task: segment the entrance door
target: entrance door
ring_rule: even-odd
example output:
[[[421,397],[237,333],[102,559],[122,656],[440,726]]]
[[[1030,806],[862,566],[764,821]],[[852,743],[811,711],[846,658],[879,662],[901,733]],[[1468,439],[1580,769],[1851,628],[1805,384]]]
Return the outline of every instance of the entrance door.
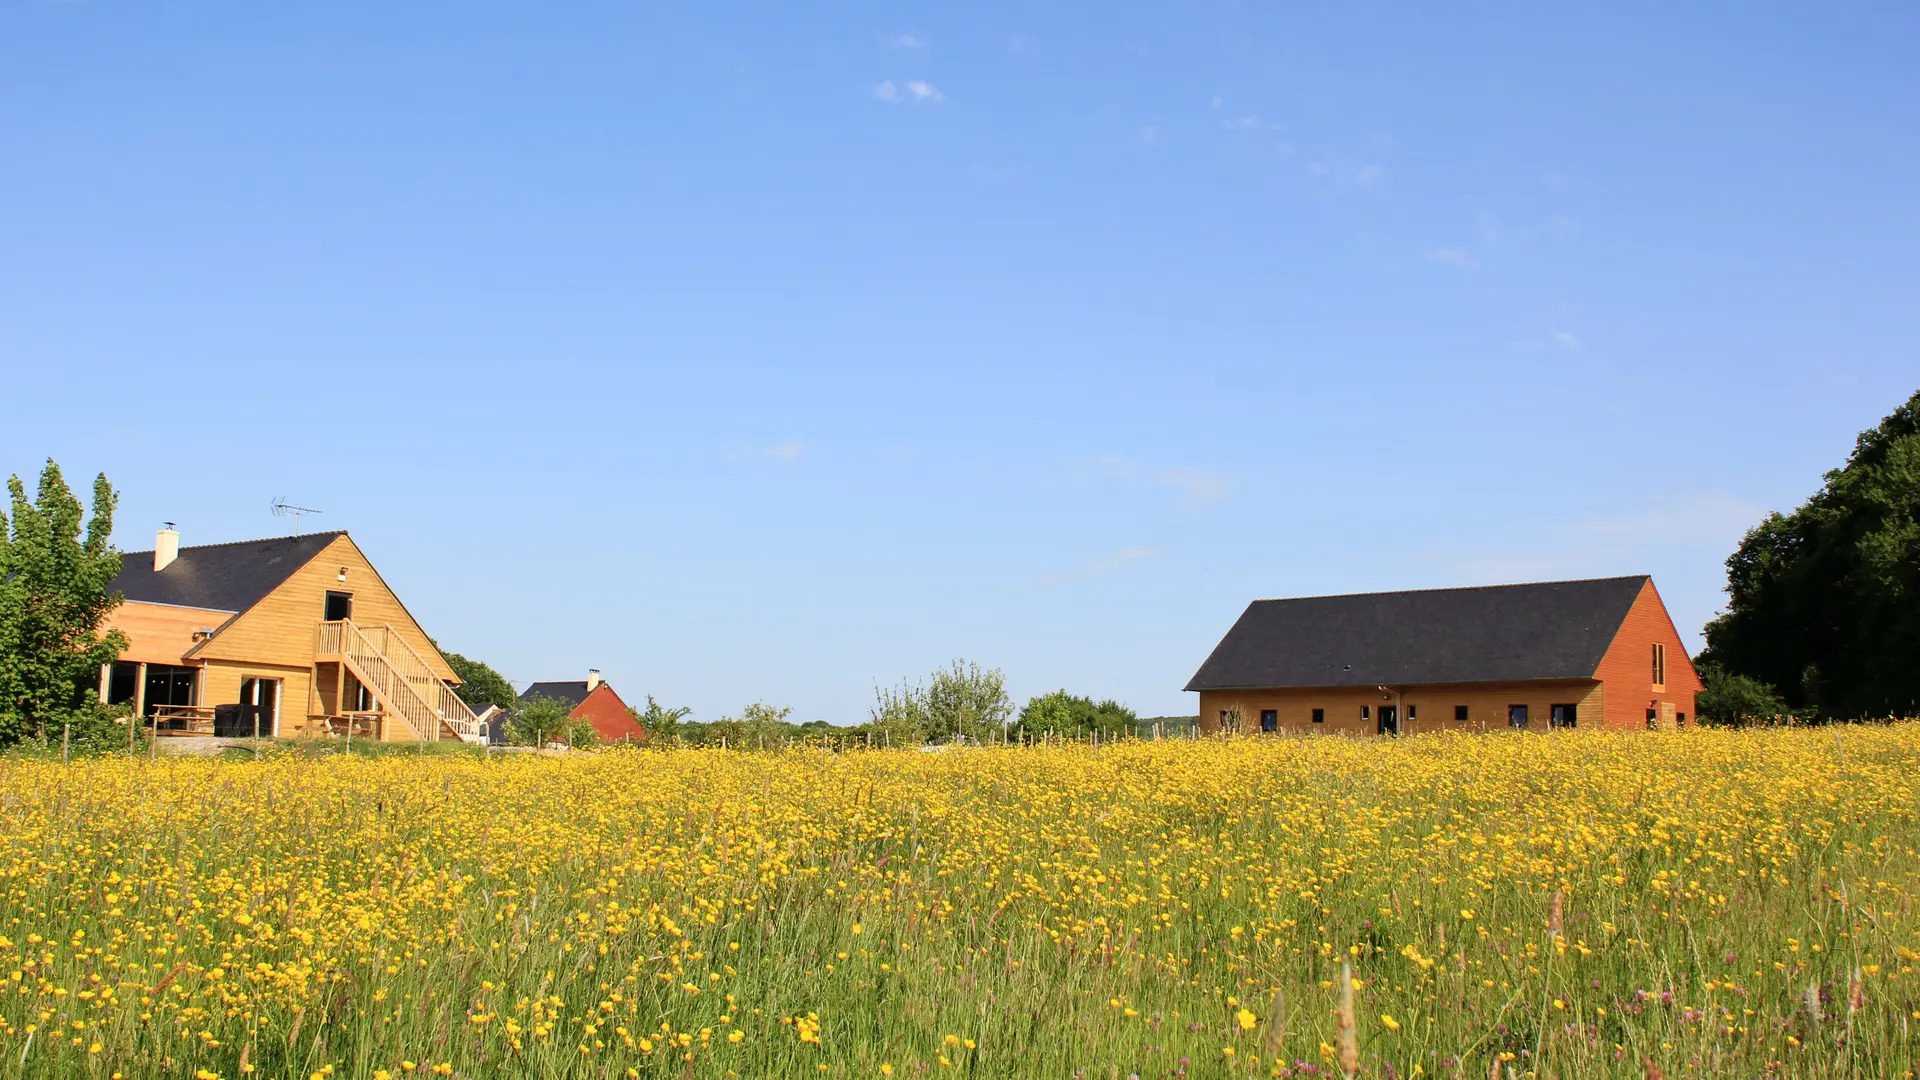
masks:
[[[1383,735],[1395,735],[1399,734],[1397,705],[1381,705],[1377,711],[1378,720],[1377,733]]]

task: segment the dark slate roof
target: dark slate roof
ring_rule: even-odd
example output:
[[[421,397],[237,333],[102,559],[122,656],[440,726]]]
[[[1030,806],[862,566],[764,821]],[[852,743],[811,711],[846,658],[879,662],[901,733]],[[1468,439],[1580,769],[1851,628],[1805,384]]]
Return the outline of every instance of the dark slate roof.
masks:
[[[1247,609],[1190,681],[1187,690],[1360,686],[1519,681],[1592,677],[1648,576],[1605,579],[1255,601]]]
[[[576,681],[538,682],[531,684],[519,694],[521,699],[544,697],[567,704],[571,708],[577,708],[589,694],[586,680]]]
[[[132,601],[243,612],[258,602],[345,532],[337,531],[286,537],[180,548],[178,557],[162,571],[153,571],[153,551],[123,553],[123,568],[110,587]]]

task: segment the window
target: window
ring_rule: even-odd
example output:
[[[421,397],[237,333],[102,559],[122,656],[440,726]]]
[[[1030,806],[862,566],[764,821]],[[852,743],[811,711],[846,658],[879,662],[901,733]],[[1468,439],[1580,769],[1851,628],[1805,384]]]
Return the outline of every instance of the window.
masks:
[[[1362,721],[1370,720],[1372,715],[1371,711],[1371,707],[1367,705],[1362,705],[1360,712],[1360,717]]]
[[[1311,723],[1321,724],[1325,722],[1325,708],[1315,708],[1311,710]]]
[[[1457,722],[1465,722],[1470,719],[1469,706],[1465,705],[1456,705],[1454,708],[1454,720]]]
[[[1520,728],[1527,728],[1529,723],[1528,706],[1524,704],[1510,704],[1507,709],[1509,727]]]
[[[112,705],[133,703],[137,695],[139,679],[139,663],[129,661],[115,661],[112,666],[109,682],[107,703]]]
[[[1676,727],[1683,728],[1686,726],[1687,716],[1683,711],[1676,714]]]
[[[1262,731],[1270,733],[1277,731],[1277,710],[1268,709],[1260,711],[1260,726]]]
[[[1645,713],[1646,725],[1649,730],[1657,729],[1658,725],[1658,711],[1654,708],[1648,708]]]
[[[1577,726],[1577,704],[1555,704],[1550,706],[1549,726],[1555,728],[1569,728]]]
[[[329,622],[350,620],[352,616],[352,593],[329,591],[325,595],[324,620]]]
[[[188,706],[195,704],[196,669],[191,667],[148,664],[146,678],[144,715],[151,718],[161,705]]]
[[[1662,686],[1666,683],[1665,672],[1664,644],[1654,643],[1652,647],[1652,683],[1656,686]]]
[[[368,712],[375,711],[376,703],[373,695],[367,687],[356,683],[354,690],[355,712]]]

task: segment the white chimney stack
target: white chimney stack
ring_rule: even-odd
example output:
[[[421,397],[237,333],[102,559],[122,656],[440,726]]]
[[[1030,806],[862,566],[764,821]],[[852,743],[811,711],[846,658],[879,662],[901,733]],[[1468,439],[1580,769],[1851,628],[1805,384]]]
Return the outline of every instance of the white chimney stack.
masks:
[[[153,568],[155,572],[161,571],[178,559],[180,535],[172,522],[168,522],[156,534],[156,545],[153,555]]]
[[[598,688],[602,681],[601,677],[601,673],[599,669],[590,669],[587,676],[586,685],[589,693]]]

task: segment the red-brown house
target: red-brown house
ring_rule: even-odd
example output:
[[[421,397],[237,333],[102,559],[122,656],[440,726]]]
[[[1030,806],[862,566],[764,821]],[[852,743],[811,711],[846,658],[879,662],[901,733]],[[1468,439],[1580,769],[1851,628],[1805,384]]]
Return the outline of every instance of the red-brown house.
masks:
[[[633,718],[626,703],[601,676],[600,670],[589,670],[588,679],[580,681],[535,682],[519,693],[521,698],[543,697],[571,705],[569,718],[584,719],[590,722],[602,743],[645,742],[649,734]]]
[[[1201,730],[1322,732],[1357,735],[1505,728],[1598,727],[1621,730],[1687,726],[1701,682],[1649,576],[1257,601],[1249,606],[1186,687],[1199,693]]]

